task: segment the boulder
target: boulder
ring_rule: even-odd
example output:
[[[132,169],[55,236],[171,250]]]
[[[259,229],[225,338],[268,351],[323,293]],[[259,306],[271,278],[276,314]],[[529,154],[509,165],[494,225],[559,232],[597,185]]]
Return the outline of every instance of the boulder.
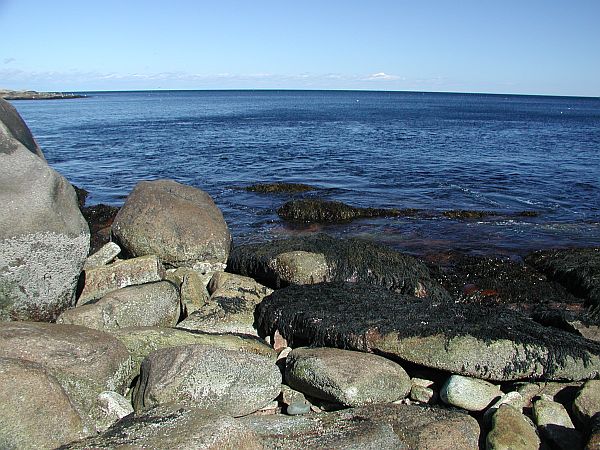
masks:
[[[138,411],[162,404],[185,402],[213,413],[241,416],[257,411],[276,398],[280,394],[281,374],[273,359],[267,356],[217,348],[204,345],[189,345],[160,349],[150,354],[142,363],[140,377],[133,396],[134,408]]]
[[[535,426],[527,416],[523,415],[521,411],[508,404],[502,404],[492,416],[492,427],[486,438],[486,450],[539,450],[541,443]]]
[[[249,278],[217,271],[209,284],[212,294],[206,302],[177,326],[181,328],[212,333],[233,333],[257,335],[253,325],[255,307],[267,295],[273,291]]]
[[[261,302],[256,308],[256,324],[260,336],[272,336],[277,329],[292,347],[305,345],[334,347],[379,353],[423,366],[481,379],[503,381],[524,379],[579,380],[595,378],[600,374],[600,345],[570,333],[542,326],[517,313],[504,308],[421,299],[395,293],[385,289],[358,283],[324,283],[318,285],[290,286],[276,291]]]
[[[564,450],[575,448],[581,448],[583,443],[582,436],[575,428],[573,423],[568,413],[563,405],[548,398],[543,397],[534,402],[533,409],[533,416],[541,435],[543,441],[548,443],[553,448]]]
[[[386,449],[390,448],[430,450],[460,449],[465,450],[478,449],[479,427],[475,419],[461,412],[420,406],[388,404],[384,405],[370,405],[329,413],[312,414],[297,416],[248,416],[238,420],[254,431],[262,440],[265,448],[306,449]]]
[[[80,325],[90,328],[104,331],[117,328],[144,326],[155,326],[170,327],[176,325],[180,312],[179,293],[175,285],[167,281],[158,282],[126,287],[107,294],[95,303],[89,303],[63,312],[57,319],[57,323]]]
[[[381,356],[346,350],[331,348],[296,348],[287,356],[285,378],[289,386],[309,396],[352,407],[375,403],[388,403],[405,398],[411,387],[410,377],[401,366]]]
[[[133,374],[138,375],[142,361],[151,353],[157,350],[172,347],[197,344],[244,353],[256,354],[268,357],[275,363],[276,355],[272,348],[259,339],[229,335],[208,334],[173,328],[145,327],[131,327],[111,330],[111,334],[126,347],[133,361]]]
[[[204,409],[181,405],[168,405],[155,408],[136,415],[131,415],[120,421],[101,435],[67,445],[61,448],[68,449],[94,449],[99,448],[122,449],[180,449],[184,450],[203,449],[217,450],[224,449],[236,449],[259,450],[263,448],[259,438],[241,422],[225,415],[208,415]]]
[[[0,357],[0,427],[0,449],[52,449],[69,442],[84,437],[85,433],[83,421],[59,382],[40,365],[32,362],[17,359]]]
[[[573,403],[573,411],[576,417],[585,425],[589,425],[593,416],[600,413],[600,380],[588,380],[578,394]]]
[[[526,262],[545,274],[550,278],[564,285],[571,293],[586,300],[589,311],[584,321],[600,327],[600,247],[593,248],[580,248],[540,251],[532,253],[525,258]]]
[[[208,194],[196,188],[183,185],[171,180],[158,180],[139,182],[129,196],[113,222],[112,232],[118,243],[132,256],[158,255],[165,265],[176,267],[193,267],[197,262],[226,263],[231,245],[231,236],[222,214]]]
[[[101,414],[96,399],[101,392],[108,390],[124,393],[131,376],[131,360],[126,348],[116,339],[107,333],[74,325],[21,322],[0,322],[0,357],[15,358],[36,363],[41,366],[57,379],[75,406],[79,414],[89,427],[94,427]]]
[[[310,273],[308,264],[295,264],[302,267],[301,273],[304,280],[316,282],[322,281],[325,273],[328,281],[362,282],[381,286],[405,294],[436,299],[450,299],[449,294],[435,281],[431,278],[428,268],[421,262],[412,257],[395,251],[391,249],[365,240],[355,239],[338,239],[322,234],[282,240],[259,244],[245,245],[234,248],[228,263],[227,271],[251,277],[272,288],[279,288],[288,284],[285,280],[290,278],[286,268],[291,266],[281,264],[281,255],[301,252],[312,253],[311,258],[318,263],[314,268],[314,273]],[[324,257],[326,267],[322,265]]]
[[[94,301],[109,293],[128,286],[144,284],[162,280],[165,276],[164,268],[159,259],[153,255],[146,256],[124,260],[120,260],[108,265],[93,268],[85,271],[83,277],[83,288],[76,303],[80,306]]]
[[[89,229],[78,208],[76,194],[70,183],[47,164],[23,120],[9,103],[0,99],[0,203],[2,207],[0,218],[0,320],[24,320],[53,321],[61,311],[73,305],[79,276],[88,252],[90,236]]]
[[[492,404],[491,403],[502,395],[499,386],[483,380],[457,375],[451,375],[440,391],[440,397],[444,403],[471,411],[475,412],[482,411]]]

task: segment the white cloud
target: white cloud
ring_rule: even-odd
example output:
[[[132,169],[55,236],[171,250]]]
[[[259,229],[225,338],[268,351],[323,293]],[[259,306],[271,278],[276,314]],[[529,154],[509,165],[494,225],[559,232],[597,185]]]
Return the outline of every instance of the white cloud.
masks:
[[[387,74],[383,72],[378,72],[380,73],[375,73],[368,76],[366,80],[372,81],[376,81],[381,80],[385,81],[398,80],[400,77],[393,75]]]
[[[4,58],[3,60],[3,64],[9,64],[16,61],[16,58],[12,57],[7,57],[9,58]]]

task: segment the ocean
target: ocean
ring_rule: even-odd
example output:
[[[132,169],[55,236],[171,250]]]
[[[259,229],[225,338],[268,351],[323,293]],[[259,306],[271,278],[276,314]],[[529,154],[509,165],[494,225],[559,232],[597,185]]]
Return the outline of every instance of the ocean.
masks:
[[[600,246],[600,98],[398,92],[334,91],[150,91],[146,92],[92,92],[85,99],[13,102],[31,129],[50,165],[74,184],[89,191],[88,203],[120,205],[139,180],[168,178],[206,190],[222,210],[237,245],[320,231],[337,236],[364,237],[422,257],[452,251],[519,258],[531,250],[575,246]],[[289,225],[277,217],[276,209],[288,200],[303,196],[342,201],[354,206],[386,208],[416,208],[431,212],[425,216],[366,219],[335,225]],[[302,194],[262,194],[244,191],[244,187],[261,182],[288,182],[313,184],[318,190]],[[469,220],[446,217],[442,212],[463,209],[492,212],[496,214]],[[518,215],[523,211],[536,212],[535,217]]]

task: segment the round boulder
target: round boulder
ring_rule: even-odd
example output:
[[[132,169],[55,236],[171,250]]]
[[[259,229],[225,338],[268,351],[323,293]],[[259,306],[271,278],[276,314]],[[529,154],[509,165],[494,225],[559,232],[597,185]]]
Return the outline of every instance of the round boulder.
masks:
[[[2,209],[0,216],[0,320],[22,320],[53,321],[60,312],[73,304],[78,278],[87,256],[90,242],[89,228],[78,207],[76,194],[70,183],[47,164],[24,122],[12,106],[0,98],[0,202]]]
[[[115,218],[112,227],[112,233],[120,244],[131,256],[156,255],[167,265],[174,267],[193,267],[196,263],[207,262],[213,264],[223,264],[227,261],[231,245],[231,236],[222,214],[209,195],[201,190],[190,186],[186,186],[171,180],[157,180],[138,183]]]

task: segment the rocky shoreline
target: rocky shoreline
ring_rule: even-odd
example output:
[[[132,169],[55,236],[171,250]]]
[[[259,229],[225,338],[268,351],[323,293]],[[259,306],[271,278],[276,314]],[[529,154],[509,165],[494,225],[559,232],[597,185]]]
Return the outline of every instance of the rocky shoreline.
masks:
[[[120,209],[101,205],[85,206],[85,191],[75,189],[48,165],[24,122],[10,104],[0,99],[0,199],[5,210],[0,227],[0,448],[356,448],[477,449],[600,448],[600,248],[590,248],[535,252],[520,262],[447,253],[435,261],[424,261],[371,242],[317,234],[252,245],[234,245],[223,215],[206,192],[170,180],[140,181]],[[333,205],[344,220],[369,213]],[[319,218],[334,217],[323,208],[333,206],[318,204]],[[286,187],[270,185],[256,191],[270,193]],[[295,185],[289,188],[305,191],[310,187]]]
[[[20,91],[0,89],[0,98],[11,101],[16,100],[50,100],[69,99],[86,98],[86,95],[60,92],[49,92],[27,91]]]

